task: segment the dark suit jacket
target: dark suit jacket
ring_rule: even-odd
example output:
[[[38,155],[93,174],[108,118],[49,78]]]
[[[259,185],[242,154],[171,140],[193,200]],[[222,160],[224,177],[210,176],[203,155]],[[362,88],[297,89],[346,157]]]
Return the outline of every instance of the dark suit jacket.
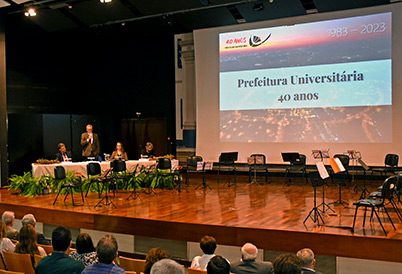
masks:
[[[243,274],[255,274],[253,273],[262,274],[268,274],[273,273],[273,267],[271,262],[259,262],[252,260],[248,260],[246,261],[242,261],[236,262],[231,264],[231,271],[232,273]]]
[[[89,134],[87,132],[83,132],[81,136],[82,156],[87,157],[91,156],[98,157],[100,153],[100,148],[98,136],[96,133],[93,133],[93,143],[89,142],[88,141]]]
[[[303,274],[312,273],[321,274],[323,273],[319,272],[315,271],[315,272],[310,270],[303,267],[302,268],[303,273],[302,271]]]
[[[64,160],[62,155],[59,151],[56,155],[56,159],[61,162],[65,161]],[[67,157],[71,159],[72,159],[72,155],[71,151],[66,151]]]

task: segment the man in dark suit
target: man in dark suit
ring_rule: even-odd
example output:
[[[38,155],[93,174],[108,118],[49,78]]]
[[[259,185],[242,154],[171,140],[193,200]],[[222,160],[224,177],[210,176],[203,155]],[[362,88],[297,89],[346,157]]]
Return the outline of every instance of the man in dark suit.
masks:
[[[92,125],[88,124],[86,127],[86,132],[82,133],[81,137],[82,155],[82,156],[87,157],[93,157],[97,160],[100,153],[100,148],[98,136],[96,133],[93,133],[93,129]]]
[[[316,261],[314,257],[314,254],[312,250],[308,248],[303,248],[297,252],[297,257],[300,259],[302,268],[304,274],[306,273],[310,273],[323,274],[320,272],[315,271],[315,267]]]
[[[72,156],[71,151],[67,151],[64,143],[60,143],[58,144],[58,148],[59,152],[56,155],[56,159],[61,162],[67,162],[72,161]]]
[[[250,243],[245,243],[241,249],[242,254],[241,257],[241,261],[236,262],[231,264],[231,272],[239,274],[250,274],[254,273],[259,274],[268,274],[273,273],[273,267],[271,262],[257,262],[256,259],[258,254],[258,250],[256,246]]]

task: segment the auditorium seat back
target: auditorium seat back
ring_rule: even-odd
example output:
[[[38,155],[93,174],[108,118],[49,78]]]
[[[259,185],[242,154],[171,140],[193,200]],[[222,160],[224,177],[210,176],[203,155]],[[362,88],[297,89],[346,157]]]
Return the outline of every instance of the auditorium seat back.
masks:
[[[3,251],[3,255],[6,265],[7,269],[10,271],[22,272],[26,274],[36,274],[32,265],[31,256],[28,254],[20,254]]]
[[[144,272],[145,268],[146,262],[145,260],[128,258],[128,257],[121,256],[119,257],[120,263],[120,265],[124,270],[129,271],[134,271],[138,273]]]

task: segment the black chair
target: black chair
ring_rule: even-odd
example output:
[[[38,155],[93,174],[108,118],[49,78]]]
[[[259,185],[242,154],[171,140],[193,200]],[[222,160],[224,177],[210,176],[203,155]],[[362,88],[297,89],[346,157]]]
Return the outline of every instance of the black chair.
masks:
[[[111,162],[111,167],[113,170],[113,180],[111,181],[113,185],[114,189],[114,194],[117,193],[118,193],[118,180],[120,180],[124,183],[123,184],[122,188],[126,188],[126,185],[127,181],[132,177],[130,176],[132,175],[124,173],[127,171],[126,164],[126,162],[121,160],[115,160]]]
[[[399,167],[398,166],[399,156],[396,154],[387,154],[385,157],[384,163],[384,167],[382,168],[374,168],[370,171],[372,171],[371,175],[371,179],[373,179],[373,176],[375,172],[380,173],[381,177],[386,176],[388,172],[391,172],[393,175],[395,172],[395,168]]]
[[[223,153],[219,156],[218,169],[218,184],[219,182],[219,176],[221,171],[227,171],[229,176],[227,182],[229,187],[232,186],[230,176],[232,170],[234,174],[234,185],[236,185],[236,170],[235,161],[237,161],[238,153],[239,152],[229,152],[227,153]]]
[[[265,180],[267,184],[268,182],[268,167],[266,164],[266,156],[263,154],[254,154],[250,155],[248,163],[249,171],[249,183],[252,183],[252,174],[254,171],[254,179],[257,184],[256,177],[258,171],[262,171],[265,172]],[[262,159],[262,162],[258,162],[258,159]]]
[[[53,206],[56,202],[60,193],[61,193],[63,189],[66,189],[66,196],[65,194],[64,202],[65,202],[68,195],[71,194],[72,202],[73,206],[75,206],[73,192],[74,189],[79,189],[81,194],[82,200],[83,204],[84,203],[84,199],[82,190],[82,186],[81,177],[76,176],[73,180],[73,182],[68,183],[64,183],[60,185],[58,192],[54,201]],[[55,179],[58,181],[62,181],[66,179],[66,174],[65,170],[63,166],[55,166],[54,171]]]
[[[357,201],[353,203],[356,207],[354,217],[353,225],[351,231],[354,232],[355,223],[358,209],[360,207],[364,207],[365,210],[364,213],[363,228],[365,225],[365,223],[367,208],[371,208],[372,211],[370,219],[372,219],[374,213],[376,216],[385,235],[387,234],[379,217],[379,211],[382,207],[387,215],[394,229],[396,229],[392,220],[385,205],[385,200],[390,200],[392,196],[394,191],[394,187],[397,181],[397,176],[391,176],[385,180],[382,186],[381,193],[381,198],[377,200],[375,199],[362,199]]]
[[[101,192],[99,184],[100,184],[99,176],[101,175],[101,167],[99,163],[92,162],[87,164],[87,176],[90,180],[87,191],[85,197],[87,197],[88,193],[90,190],[93,183],[95,183],[97,184],[99,199],[101,196]]]
[[[184,188],[182,188],[180,177],[180,176],[181,175],[176,172],[172,171],[171,159],[169,158],[160,158],[158,161],[157,169],[161,171],[162,169],[161,176],[166,177],[172,177],[172,178],[177,180],[177,184],[175,188],[178,192],[181,192],[182,190],[183,189],[187,191],[188,193],[188,190]]]
[[[189,156],[188,158],[187,156],[187,160],[186,179],[186,184],[189,185],[189,174],[192,173],[203,173],[203,177],[205,180],[205,171],[204,169],[200,170],[197,170],[197,168],[198,162],[202,162],[203,160],[204,159],[200,156]]]
[[[306,179],[306,183],[308,183],[308,180],[306,172],[306,156],[303,154],[299,154],[299,159],[295,161],[291,162],[290,166],[288,166],[286,167],[285,176],[285,185],[289,185],[291,182],[291,173],[294,172],[302,172],[302,177]]]

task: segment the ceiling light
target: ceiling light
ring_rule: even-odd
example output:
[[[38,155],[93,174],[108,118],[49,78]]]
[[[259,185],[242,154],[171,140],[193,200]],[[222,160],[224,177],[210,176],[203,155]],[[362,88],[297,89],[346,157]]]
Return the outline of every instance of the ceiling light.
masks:
[[[36,12],[35,9],[31,8],[23,14],[25,14],[25,16],[30,17],[36,16]]]
[[[104,4],[112,2],[112,0],[100,0],[100,2]]]

